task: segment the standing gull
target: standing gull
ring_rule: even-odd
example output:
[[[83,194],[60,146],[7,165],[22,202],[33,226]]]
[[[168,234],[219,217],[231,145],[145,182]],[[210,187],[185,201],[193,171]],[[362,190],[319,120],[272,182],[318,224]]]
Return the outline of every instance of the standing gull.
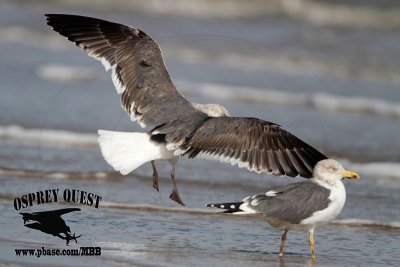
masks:
[[[230,203],[208,204],[205,206],[217,208],[228,209],[223,213],[242,214],[262,214],[267,222],[274,227],[284,231],[282,236],[280,248],[278,255],[283,257],[283,251],[289,230],[305,231],[309,231],[309,241],[312,259],[315,259],[314,240],[313,232],[316,227],[327,223],[334,219],[341,211],[344,205],[346,197],[346,193],[345,188],[341,180],[344,178],[355,179],[359,179],[359,174],[345,170],[339,162],[331,159],[326,159],[317,163],[313,172],[313,176],[310,180],[267,189],[266,193],[247,197],[242,202]]]
[[[47,14],[47,24],[81,48],[90,56],[101,61],[107,70],[111,69],[111,77],[117,91],[121,96],[121,104],[132,120],[136,120],[142,127],[152,129],[145,133],[133,132],[120,132],[99,130],[99,142],[102,154],[107,162],[116,170],[125,175],[147,162],[151,162],[153,169],[153,187],[158,190],[158,175],[154,161],[163,159],[171,161],[172,167],[171,176],[173,188],[170,198],[183,205],[175,182],[175,166],[179,157],[212,159],[246,168],[252,171],[295,177],[299,175],[310,179],[314,165],[326,156],[276,124],[255,118],[229,117],[228,111],[222,106],[215,104],[199,104],[190,102],[178,92],[170,78],[164,63],[159,46],[151,37],[141,30],[120,24],[83,16],[55,14]]]

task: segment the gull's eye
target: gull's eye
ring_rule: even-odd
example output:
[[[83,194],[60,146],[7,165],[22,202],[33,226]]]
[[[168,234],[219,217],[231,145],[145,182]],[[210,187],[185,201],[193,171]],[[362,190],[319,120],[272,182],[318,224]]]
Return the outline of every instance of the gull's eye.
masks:
[[[332,173],[338,170],[334,167],[331,167],[327,170],[330,170],[328,171]]]

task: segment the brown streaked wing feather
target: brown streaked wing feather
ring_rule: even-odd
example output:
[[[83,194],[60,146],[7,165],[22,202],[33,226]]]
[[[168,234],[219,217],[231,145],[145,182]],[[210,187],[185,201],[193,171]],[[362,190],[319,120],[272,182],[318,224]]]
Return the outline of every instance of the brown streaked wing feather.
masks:
[[[194,109],[189,101],[184,98],[176,89],[170,78],[164,63],[159,46],[152,38],[142,31],[128,26],[99,19],[81,16],[57,14],[47,14],[47,24],[88,53],[88,55],[102,61],[107,69],[111,68],[114,85],[121,94],[121,104],[133,120],[138,119],[142,126],[153,127],[170,122],[193,112]],[[175,112],[179,107],[180,113]]]
[[[287,175],[293,177],[300,175],[309,179],[312,175],[312,170],[316,163],[321,160],[327,158],[323,154],[279,126],[273,123],[254,118],[217,117],[208,119],[196,130],[191,138],[185,143],[184,147],[188,150],[184,153],[190,158],[201,156],[206,158],[216,152],[222,161],[223,157],[228,157],[228,161],[240,164],[248,164],[248,169],[252,171],[271,173],[275,175]]]

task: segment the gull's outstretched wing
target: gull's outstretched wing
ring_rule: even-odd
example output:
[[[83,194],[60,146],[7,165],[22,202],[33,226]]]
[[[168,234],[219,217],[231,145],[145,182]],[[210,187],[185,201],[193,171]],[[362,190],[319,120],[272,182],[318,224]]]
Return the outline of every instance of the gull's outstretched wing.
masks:
[[[186,152],[183,153],[190,158],[198,157],[217,160],[241,167],[245,167],[251,171],[268,173],[276,175],[285,175],[294,177],[299,175],[306,178],[311,178],[313,169],[317,162],[327,158],[322,153],[282,128],[276,124],[255,118],[225,117],[208,118],[193,134],[181,149]]]
[[[122,106],[130,116],[132,120],[137,120],[142,127],[155,127],[177,119],[181,116],[187,116],[196,111],[190,102],[179,93],[172,82],[165,66],[159,46],[151,37],[141,30],[120,24],[94,18],[74,15],[52,14],[46,14],[47,22],[54,30],[67,38],[85,51],[88,55],[101,61],[107,70],[111,69],[113,82],[118,92],[121,96],[121,102]]]

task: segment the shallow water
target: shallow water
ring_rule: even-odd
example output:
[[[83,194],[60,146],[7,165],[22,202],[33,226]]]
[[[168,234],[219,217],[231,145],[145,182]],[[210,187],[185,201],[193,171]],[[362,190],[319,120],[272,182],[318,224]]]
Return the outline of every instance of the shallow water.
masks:
[[[277,255],[281,235],[260,218],[230,216],[214,214],[213,210],[203,208],[207,202],[238,200],[250,194],[261,192],[266,185],[291,182],[291,178],[260,177],[232,167],[218,168],[220,164],[211,162],[182,160],[178,168],[178,178],[181,195],[188,208],[180,208],[168,198],[171,185],[167,176],[169,165],[160,163],[160,192],[155,192],[151,187],[150,166],[142,166],[135,174],[124,177],[109,171],[96,150],[70,150],[44,149],[43,154],[48,155],[52,153],[63,155],[55,161],[63,162],[62,167],[54,163],[55,159],[38,162],[29,158],[31,148],[19,146],[18,150],[24,155],[19,157],[19,163],[26,162],[26,171],[17,175],[10,165],[2,171],[1,179],[0,202],[3,218],[0,243],[3,248],[0,256],[3,262],[22,262],[40,264],[44,263],[70,266],[90,264],[103,265],[133,264],[151,266],[187,265],[200,266],[212,265],[225,266],[263,265],[272,266],[336,266],[338,258],[347,265],[374,265],[400,264],[398,256],[400,230],[398,208],[399,201],[398,188],[379,183],[374,177],[363,176],[359,182],[346,181],[348,196],[346,205],[338,220],[356,218],[351,224],[333,224],[317,229],[315,235],[318,260],[314,263],[309,261],[309,251],[306,233],[290,232],[285,257],[281,260]],[[77,206],[83,210],[63,216],[74,233],[83,235],[76,245],[72,242],[69,248],[84,246],[98,246],[102,248],[102,255],[83,262],[76,258],[61,262],[55,257],[42,257],[38,260],[27,257],[14,257],[15,248],[64,248],[62,240],[24,227],[20,216],[13,207],[13,199],[27,193],[54,188],[63,189],[80,189],[100,195],[103,199],[98,209],[78,204],[54,205],[39,205],[23,210],[29,212]],[[28,171],[28,166],[41,166],[42,172]],[[364,226],[362,219],[370,221],[376,226]],[[393,227],[386,227],[384,223],[393,223]]]
[[[234,201],[265,190],[268,186],[293,182],[299,179],[258,175],[236,167],[202,160],[181,160],[177,168],[178,185],[186,207],[180,208],[168,198],[171,188],[169,163],[159,162],[160,193],[151,188],[151,167],[148,163],[126,177],[116,174],[103,160],[96,142],[96,129],[135,131],[139,129],[122,110],[108,73],[104,73],[103,67],[47,28],[42,14],[46,12],[78,13],[70,8],[3,5],[0,11],[1,86],[0,116],[0,208],[2,215],[0,227],[0,265],[45,266],[287,266],[400,266],[400,197],[398,193],[400,188],[400,96],[396,80],[336,76],[315,72],[311,66],[304,65],[305,70],[271,66],[257,65],[257,55],[274,55],[315,50],[317,58],[328,61],[344,54],[351,56],[351,47],[364,42],[369,44],[365,51],[366,64],[375,58],[379,62],[387,58],[394,65],[400,57],[397,53],[398,32],[373,32],[379,36],[391,36],[384,43],[388,49],[380,52],[376,38],[369,37],[371,32],[359,30],[354,33],[329,28],[327,33],[311,25],[298,23],[286,18],[273,18],[238,21],[211,20],[138,14],[119,14],[89,11],[84,13],[129,23],[134,16],[136,23],[159,38],[169,70],[177,86],[193,101],[222,103],[232,115],[258,117],[276,122],[362,175],[359,181],[345,181],[347,196],[345,208],[334,223],[315,230],[317,262],[310,261],[307,237],[305,233],[290,232],[284,259],[277,256],[281,234],[259,218],[219,215],[203,206],[207,203]],[[82,190],[103,196],[99,209],[72,203],[44,204],[26,208],[25,213],[77,206],[83,210],[63,216],[72,232],[82,236],[68,247],[63,240],[23,226],[21,217],[13,206],[14,199],[25,194],[54,188]],[[15,248],[42,248],[78,248],[82,246],[97,246],[102,248],[102,255],[89,257],[15,257]],[[316,38],[321,31],[341,38],[351,35],[349,42],[332,50]],[[183,55],[176,54],[181,47],[204,51]],[[23,34],[12,37],[6,34],[16,24]],[[249,58],[243,65],[237,57],[243,54]],[[236,36],[237,32],[243,33],[241,41],[224,35]],[[314,101],[322,96],[325,104],[318,106]],[[231,60],[224,58],[224,48],[232,55]],[[295,48],[292,38],[301,39]]]

